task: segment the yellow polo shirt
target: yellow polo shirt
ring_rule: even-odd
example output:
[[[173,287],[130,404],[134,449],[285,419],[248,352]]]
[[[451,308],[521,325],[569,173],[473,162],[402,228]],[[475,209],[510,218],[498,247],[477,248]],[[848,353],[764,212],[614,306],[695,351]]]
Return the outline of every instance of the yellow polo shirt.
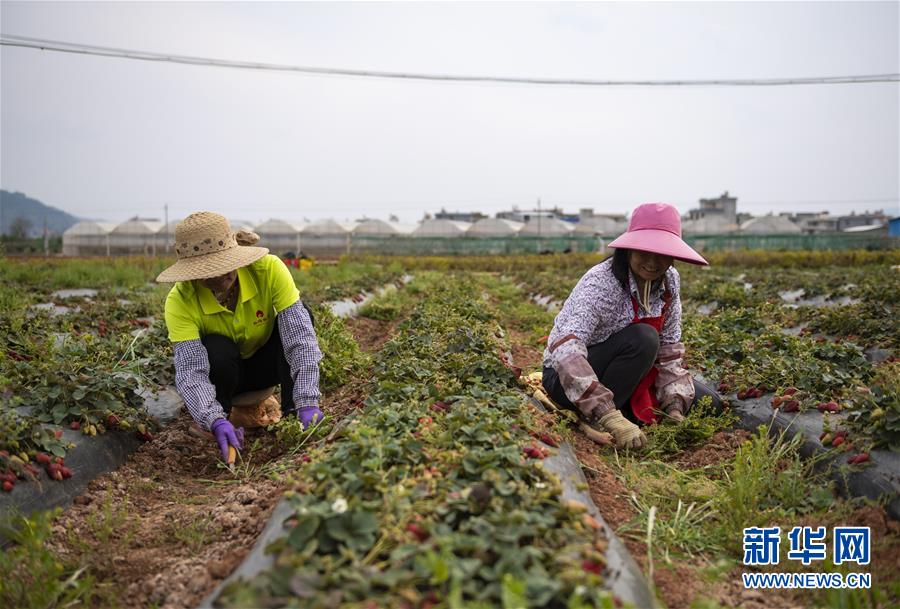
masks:
[[[165,306],[165,316],[170,342],[178,342],[199,339],[209,334],[219,334],[230,338],[239,348],[242,358],[247,359],[268,341],[275,326],[276,314],[299,301],[299,292],[289,270],[278,257],[270,254],[249,265],[238,269],[239,293],[234,313],[220,305],[209,289],[194,281],[177,282],[168,294]]]

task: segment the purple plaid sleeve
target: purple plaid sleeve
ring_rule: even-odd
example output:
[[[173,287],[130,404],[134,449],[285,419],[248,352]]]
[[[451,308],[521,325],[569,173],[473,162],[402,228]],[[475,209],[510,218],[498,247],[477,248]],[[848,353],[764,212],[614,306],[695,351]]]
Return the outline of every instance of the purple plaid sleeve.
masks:
[[[321,396],[319,389],[319,362],[322,358],[314,328],[308,312],[300,300],[277,314],[278,328],[284,349],[286,359],[290,366],[294,385],[293,395],[295,407],[299,408],[313,406],[318,406],[318,401]]]
[[[187,408],[194,420],[206,430],[209,430],[213,422],[225,416],[223,408],[216,399],[216,391],[209,379],[210,366],[206,349],[199,338],[194,340],[184,341],[174,343],[174,353],[177,391],[184,401]]]

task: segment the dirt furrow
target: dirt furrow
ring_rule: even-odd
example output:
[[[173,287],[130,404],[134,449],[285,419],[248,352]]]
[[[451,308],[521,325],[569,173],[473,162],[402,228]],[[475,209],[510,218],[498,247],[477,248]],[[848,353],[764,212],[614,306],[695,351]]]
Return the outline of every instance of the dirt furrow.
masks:
[[[244,465],[235,476],[218,464],[218,450],[211,438],[198,435],[186,410],[179,417],[129,457],[125,464],[114,472],[98,477],[55,523],[49,545],[67,560],[84,566],[97,579],[95,606],[180,608],[194,606],[241,563],[265,525],[284,488],[277,480],[277,470],[286,470],[303,458],[302,453],[289,458],[275,441],[274,435],[261,429],[246,431]],[[322,408],[338,422],[363,404],[366,380],[356,379],[323,397]],[[364,352],[377,350],[389,337],[396,324],[356,318],[346,323]]]

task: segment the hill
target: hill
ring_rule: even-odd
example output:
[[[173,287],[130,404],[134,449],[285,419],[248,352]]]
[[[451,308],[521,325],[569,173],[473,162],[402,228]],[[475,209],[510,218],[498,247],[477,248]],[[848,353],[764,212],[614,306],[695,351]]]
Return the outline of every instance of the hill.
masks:
[[[77,217],[28,197],[24,193],[0,190],[0,214],[2,218],[0,225],[0,234],[9,234],[14,222],[21,217],[26,223],[29,236],[34,237],[41,236],[45,219],[51,234],[59,234],[80,220]]]

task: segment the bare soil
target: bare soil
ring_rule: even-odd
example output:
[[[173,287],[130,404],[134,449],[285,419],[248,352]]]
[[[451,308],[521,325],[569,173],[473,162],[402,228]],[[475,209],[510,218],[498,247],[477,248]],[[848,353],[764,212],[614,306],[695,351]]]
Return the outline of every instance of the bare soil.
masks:
[[[534,346],[528,344],[529,334],[515,330],[509,330],[509,337],[513,362],[524,371],[528,372],[541,370],[543,356],[542,345]]]
[[[185,410],[180,416],[129,457],[122,467],[91,482],[85,493],[56,521],[49,544],[68,560],[83,565],[98,581],[97,587],[104,599],[99,605],[138,609],[153,606],[170,609],[195,606],[240,564],[258,538],[284,489],[276,470],[286,471],[302,458],[302,453],[289,458],[276,444],[274,436],[263,429],[245,431],[245,467],[235,475],[219,464],[218,449],[210,437],[201,437],[191,431],[192,419]],[[323,398],[321,407],[339,422],[362,405],[367,381],[358,378]],[[346,323],[364,350],[375,351],[388,339],[396,324],[357,318]],[[258,440],[257,450],[247,449]]]

